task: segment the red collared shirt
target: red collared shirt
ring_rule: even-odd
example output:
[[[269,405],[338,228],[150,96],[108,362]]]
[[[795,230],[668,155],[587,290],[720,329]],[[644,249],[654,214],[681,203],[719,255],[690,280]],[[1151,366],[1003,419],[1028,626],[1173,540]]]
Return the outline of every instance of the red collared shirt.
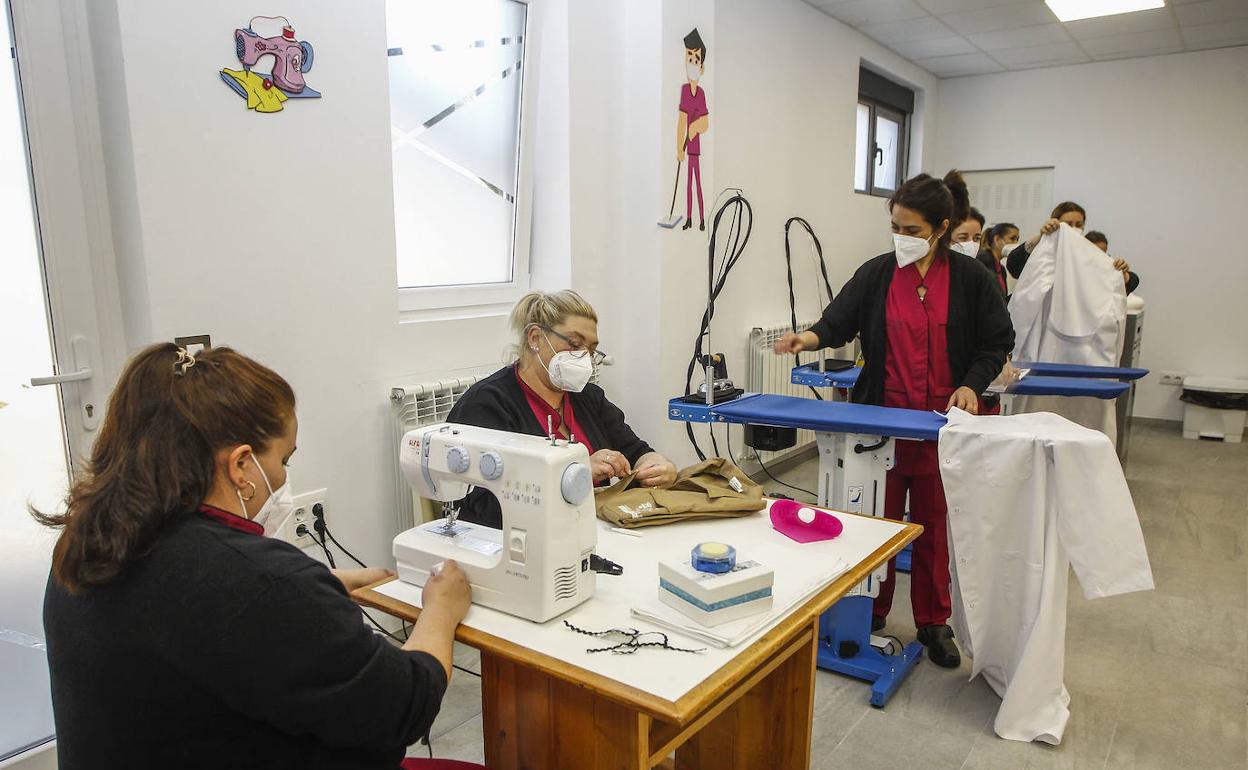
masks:
[[[557,435],[563,435],[562,429],[566,420],[567,435],[576,437],[577,442],[585,446],[591,456],[595,450],[589,442],[587,435],[576,419],[571,398],[565,393],[563,401],[563,414],[557,409],[551,406],[522,379],[517,366],[513,368],[516,379],[540,425],[545,429],[549,421]]]
[[[264,534],[263,526],[255,522],[237,515],[206,504],[201,504],[198,509],[198,513],[204,517],[231,528],[259,536]]]

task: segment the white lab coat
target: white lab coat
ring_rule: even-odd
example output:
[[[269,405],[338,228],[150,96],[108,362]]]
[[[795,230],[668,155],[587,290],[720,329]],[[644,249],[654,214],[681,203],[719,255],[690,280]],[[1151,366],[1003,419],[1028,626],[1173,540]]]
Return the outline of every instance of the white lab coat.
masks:
[[[1121,271],[1114,269],[1112,260],[1075,230],[1063,223],[1056,232],[1043,236],[1029,257],[1008,305],[1016,335],[1015,360],[1107,366],[1119,365],[1126,315],[1126,293]],[[1116,420],[1113,400],[1051,396],[1021,396],[1014,398],[1013,413],[1048,412],[1058,413],[1077,423],[1101,431],[1112,438],[1116,437]]]
[[[1106,436],[1049,413],[976,417],[954,408],[937,441],[941,472],[948,505],[953,611],[951,621],[962,648],[973,660],[972,677],[980,673],[1003,700],[993,727],[1001,738],[1059,744],[1069,716],[1069,695],[1063,684],[1068,575],[1072,564],[1086,597],[1095,598],[1153,588],[1153,579],[1137,514],[1112,444]]]

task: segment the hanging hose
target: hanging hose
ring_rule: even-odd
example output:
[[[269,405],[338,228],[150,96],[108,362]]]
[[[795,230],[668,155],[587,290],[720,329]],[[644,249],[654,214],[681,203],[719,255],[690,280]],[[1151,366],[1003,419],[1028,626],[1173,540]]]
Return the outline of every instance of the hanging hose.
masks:
[[[791,260],[790,229],[793,224],[797,223],[804,227],[813,242],[818,259],[822,279],[827,293],[828,301],[830,305],[834,295],[827,273],[826,264],[822,251],[821,244],[809,222],[803,218],[794,216],[787,220],[784,226],[785,255],[792,331],[796,333],[800,333],[797,322],[793,274]],[[816,388],[810,387],[812,393],[816,399],[823,400],[822,396]],[[794,354],[795,367],[802,364],[800,354]]]
[[[687,371],[685,396],[692,394],[693,374],[701,362],[704,354],[703,345],[713,319],[715,303],[725,284],[729,273],[740,258],[749,239],[752,228],[752,207],[739,189],[715,211],[708,247],[708,299]],[[721,221],[730,211],[728,227],[724,241],[725,247],[723,256],[716,268],[716,257]],[[700,460],[705,460],[706,456],[699,446],[691,423],[686,423],[687,434]],[[712,443],[716,443],[712,429]],[[708,390],[712,383],[707,383]]]

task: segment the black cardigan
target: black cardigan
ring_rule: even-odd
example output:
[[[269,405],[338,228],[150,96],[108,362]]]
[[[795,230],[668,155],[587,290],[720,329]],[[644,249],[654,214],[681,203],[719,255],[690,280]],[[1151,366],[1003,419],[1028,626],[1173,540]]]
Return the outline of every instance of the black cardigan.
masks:
[[[1007,258],[1007,269],[1014,278],[1018,279],[1021,275],[1030,255],[1025,243],[1021,243],[1011,251]],[[1140,284],[1140,278],[1135,272],[1127,271],[1126,294],[1132,294]]]
[[[514,366],[507,366],[470,387],[452,409],[447,419],[451,422],[545,437],[547,427],[539,423],[517,379]],[[581,393],[567,393],[576,420],[586,433],[585,441],[596,450],[608,449],[621,452],[633,465],[644,455],[654,450],[637,436],[625,421],[623,412],[607,399],[601,387],[590,382]],[[494,496],[486,490],[474,490],[461,502],[461,516],[466,520],[497,528],[501,527],[501,510]]]
[[[336,768],[397,770],[408,746],[427,733],[438,711],[448,681],[440,663],[427,653],[402,651],[369,630],[341,583],[325,567],[288,543],[232,528],[198,514],[187,514],[161,535],[153,548],[110,583],[73,596],[50,578],[45,595],[44,617],[60,768],[205,768]]]
[[[1008,303],[1008,288],[1002,285],[1001,279],[998,276],[996,269],[996,261],[990,251],[980,251],[976,258],[979,262],[987,268],[993,279],[994,283]],[[1008,266],[1003,266],[1003,270],[1008,270]]]
[[[949,252],[949,286],[947,344],[950,366],[956,387],[967,386],[979,396],[998,375],[1014,345],[1014,330],[995,277],[973,258],[956,252]],[[860,267],[810,330],[816,334],[822,347],[840,347],[861,334],[864,361],[864,369],[853,390],[852,399],[858,403],[883,405],[883,398],[887,342],[886,317],[887,294],[897,265],[894,252],[889,252],[867,262]]]

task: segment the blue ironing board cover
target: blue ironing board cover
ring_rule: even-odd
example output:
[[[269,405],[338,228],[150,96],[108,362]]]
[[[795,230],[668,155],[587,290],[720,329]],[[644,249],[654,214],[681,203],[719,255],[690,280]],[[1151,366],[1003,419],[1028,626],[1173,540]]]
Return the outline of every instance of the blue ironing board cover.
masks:
[[[796,367],[792,371],[791,380],[793,384],[817,387],[829,387],[852,388],[861,372],[861,367],[855,367],[836,372],[819,372],[817,362]]]
[[[1011,386],[1007,392],[1016,395],[1043,395],[1092,397],[1102,399],[1113,399],[1130,389],[1130,383],[1118,380],[1098,379],[1075,377],[1062,377],[1029,375]]]
[[[1092,379],[1093,375],[1051,376],[1038,376],[1034,367],[1028,376],[1013,384],[1007,392],[1014,395],[1051,395],[1077,397],[1092,397],[1104,399],[1116,398],[1130,388],[1128,383],[1115,379]],[[794,367],[790,380],[795,384],[822,387],[852,388],[862,368],[855,368],[837,372],[820,372],[814,368],[817,364]],[[1143,371],[1147,370],[1113,369],[1101,367],[1075,367],[1087,371]],[[1040,364],[1041,367],[1070,367],[1073,365]],[[1116,376],[1111,374],[1100,374],[1104,377]]]
[[[1138,380],[1149,374],[1149,369],[1125,367],[1106,367],[1086,365],[1037,362],[1014,362],[1014,366],[1021,369],[1030,369],[1033,376],[1071,377],[1078,378],[1103,378],[1127,380]]]
[[[771,394],[750,394],[733,401],[710,407],[697,404],[683,404],[677,398],[669,402],[669,417],[679,420],[719,422],[787,427],[837,433],[857,433],[923,440],[935,440],[946,421],[943,416],[932,412],[818,400]]]

